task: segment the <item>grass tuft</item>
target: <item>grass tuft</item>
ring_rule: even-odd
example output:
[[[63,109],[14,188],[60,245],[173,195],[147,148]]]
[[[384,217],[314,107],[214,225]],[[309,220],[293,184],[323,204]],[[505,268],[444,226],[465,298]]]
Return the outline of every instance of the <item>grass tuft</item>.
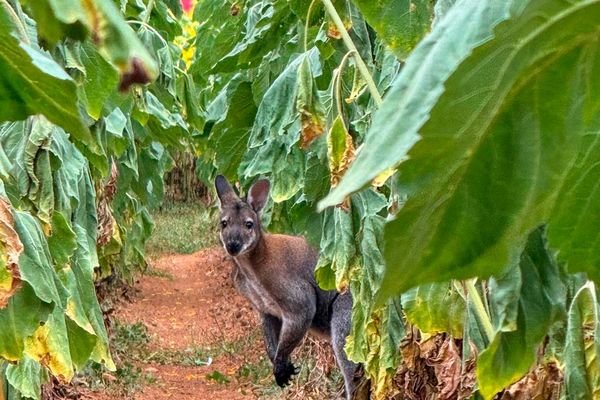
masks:
[[[217,244],[218,237],[216,209],[206,207],[201,204],[193,203],[176,203],[164,207],[152,214],[155,225],[154,230],[146,245],[147,255],[154,256],[165,254],[189,254]]]

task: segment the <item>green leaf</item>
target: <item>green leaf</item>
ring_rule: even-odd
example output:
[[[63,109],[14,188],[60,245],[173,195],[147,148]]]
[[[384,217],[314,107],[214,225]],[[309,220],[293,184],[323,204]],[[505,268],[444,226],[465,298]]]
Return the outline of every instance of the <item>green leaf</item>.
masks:
[[[54,262],[58,266],[63,266],[68,263],[77,246],[75,235],[64,215],[59,212],[55,212],[52,216],[51,233],[47,240],[50,253]]]
[[[253,67],[260,63],[262,57],[267,54],[282,42],[282,37],[287,37],[290,24],[286,19],[290,17],[291,13],[288,2],[280,1],[262,0],[254,2],[233,3],[238,7],[239,13],[232,13],[233,6],[226,4],[219,0],[206,0],[199,3],[194,10],[194,16],[197,21],[204,21],[196,33],[196,56],[191,69],[198,82],[205,79],[209,75],[215,73],[229,73]],[[294,43],[294,39],[287,39],[283,42],[289,40]]]
[[[191,75],[185,74],[183,77],[183,89],[184,93],[182,101],[185,119],[189,124],[199,131],[203,130],[205,122],[205,114],[198,102],[198,95],[194,81]]]
[[[568,399],[579,400],[597,398],[600,394],[600,312],[594,284],[589,282],[578,290],[571,304],[568,315],[568,322],[565,349],[565,391]]]
[[[434,11],[434,18],[433,25],[434,25],[439,22],[442,18],[450,9],[457,1],[458,0],[438,0],[435,2]]]
[[[340,208],[336,208],[325,213],[322,224],[323,229],[321,243],[320,257],[315,270],[315,275],[320,286],[325,289],[331,290],[335,288],[339,291],[346,291],[350,282],[350,278],[358,267],[358,263],[355,259],[356,251],[353,222],[351,213]]]
[[[90,33],[101,54],[118,69],[121,74],[120,90],[126,90],[134,83],[144,84],[153,81],[158,76],[158,66],[129,25],[125,21],[121,13],[112,0],[96,0],[92,1],[82,0],[69,1],[61,0],[30,0],[26,3],[31,9],[37,21],[42,21],[40,27],[40,34],[52,43],[65,36],[73,36],[81,40],[84,28]]]
[[[230,14],[230,7],[226,6],[221,0],[207,0],[198,3],[194,10],[194,19],[197,21],[204,21],[197,31],[195,42],[196,49],[196,56],[193,64],[191,70],[197,82],[202,82],[212,71],[216,64],[234,48],[242,36],[242,31],[244,24],[244,19]]]
[[[3,72],[0,78],[0,96],[2,107],[0,107],[0,121],[12,121],[25,119],[28,115],[42,114],[52,122],[62,127],[71,134],[73,138],[89,148],[90,152],[99,154],[100,150],[88,129],[82,122],[77,105],[77,95],[75,83],[54,60],[23,38],[19,41],[13,32],[18,29],[10,18],[8,12],[4,7],[0,7],[0,67]]]
[[[399,59],[404,60],[415,46],[428,31],[431,24],[433,3],[429,0],[382,0],[378,1],[366,0],[354,0],[370,26],[374,28],[378,35],[395,54]]]
[[[495,26],[510,17],[509,12],[517,1],[467,1],[463,0],[449,11],[444,19],[440,21],[410,55],[376,115],[367,135],[364,147],[359,153],[339,186],[320,204],[321,208],[339,203],[350,193],[359,189],[382,172],[406,159],[407,152],[419,138],[419,130],[429,118],[429,113],[446,90],[444,84],[474,48],[490,40]]]
[[[74,368],[78,371],[83,371],[89,360],[90,356],[96,345],[97,341],[97,337],[94,335],[83,329],[77,324],[70,319],[65,319],[69,341],[69,348]]]
[[[600,27],[593,22],[600,14],[600,4],[596,1],[586,1],[573,4],[549,1],[535,1],[496,28],[494,39],[476,49],[445,83],[445,91],[435,105],[426,124],[420,128],[422,139],[409,151],[409,160],[400,166],[400,185],[410,197],[393,222],[386,226],[386,254],[387,268],[383,294],[399,293],[419,284],[447,279],[461,279],[473,276],[485,277],[499,272],[518,259],[529,233],[550,218],[555,202],[578,152],[582,135],[587,132],[600,110],[597,94],[588,90],[590,82],[595,82],[600,62],[597,40]],[[396,136],[396,126],[378,135],[390,138]],[[444,21],[459,7],[454,6]],[[551,241],[551,245],[560,248],[560,243]],[[545,16],[540,23],[540,13]]]
[[[210,105],[207,111],[209,121],[214,123],[208,145],[220,150],[214,155],[214,165],[219,172],[230,179],[235,177],[243,156],[246,151],[251,128],[256,114],[256,107],[253,100],[251,84],[233,78],[230,83],[220,91],[217,97]]]
[[[25,1],[37,24],[37,28],[40,36],[46,40],[49,44],[54,45],[66,35],[80,40],[84,38],[86,33],[86,28],[81,24],[79,20],[85,20],[84,10],[80,1],[49,0]]]
[[[558,258],[566,264],[569,272],[585,271],[595,282],[600,282],[600,253],[594,237],[598,234],[595,227],[600,219],[600,210],[595,200],[600,174],[597,163],[600,158],[600,115],[583,137],[579,149],[579,153],[575,159],[564,181],[549,220],[548,239],[551,246],[559,249]],[[587,89],[591,93],[600,93],[600,78],[588,83],[594,85]],[[597,62],[594,74],[600,74],[600,62]]]
[[[86,109],[89,116],[96,120],[100,118],[104,106],[108,98],[116,89],[118,81],[118,75],[116,70],[101,56],[93,45],[88,40],[75,48],[79,51],[79,56],[84,72],[83,83],[80,88],[81,98],[86,105]]]
[[[293,147],[287,154],[282,150],[279,157],[273,162],[273,184],[271,190],[271,198],[276,202],[282,202],[290,199],[301,190],[304,184],[304,177],[303,175],[305,162],[304,154],[299,148]]]
[[[30,214],[23,212],[15,212],[15,222],[16,230],[24,246],[24,250],[19,261],[19,266],[22,280],[29,283],[37,295],[43,302],[52,303],[60,307],[64,307],[66,298],[66,290],[58,278],[51,262],[50,255],[45,237],[37,220],[33,218]]]

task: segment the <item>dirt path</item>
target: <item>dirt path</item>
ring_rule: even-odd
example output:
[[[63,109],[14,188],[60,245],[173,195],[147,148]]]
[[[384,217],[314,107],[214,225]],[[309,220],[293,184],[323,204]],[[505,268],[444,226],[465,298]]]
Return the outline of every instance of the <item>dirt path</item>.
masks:
[[[178,399],[203,400],[231,400],[256,398],[250,385],[239,378],[241,366],[258,364],[263,356],[262,343],[255,315],[249,305],[235,290],[229,277],[231,266],[220,249],[207,249],[191,255],[166,255],[151,263],[154,274],[141,277],[136,287],[139,291],[132,303],[126,304],[113,314],[113,318],[129,325],[140,322],[147,326],[151,338],[148,346],[155,360],[163,354],[197,354],[199,365],[186,365],[175,362],[150,362],[137,365],[157,382],[146,385],[132,397],[137,400]],[[211,357],[211,365],[201,365]],[[97,394],[94,398],[101,400],[103,395]]]

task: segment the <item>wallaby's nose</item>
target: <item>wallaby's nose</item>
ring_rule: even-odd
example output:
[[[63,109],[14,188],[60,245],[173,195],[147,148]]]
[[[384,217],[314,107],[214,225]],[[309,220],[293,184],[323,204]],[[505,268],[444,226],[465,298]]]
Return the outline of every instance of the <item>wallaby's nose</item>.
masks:
[[[240,251],[242,247],[242,243],[238,241],[229,241],[226,246],[227,250],[230,254],[234,256],[238,254]]]

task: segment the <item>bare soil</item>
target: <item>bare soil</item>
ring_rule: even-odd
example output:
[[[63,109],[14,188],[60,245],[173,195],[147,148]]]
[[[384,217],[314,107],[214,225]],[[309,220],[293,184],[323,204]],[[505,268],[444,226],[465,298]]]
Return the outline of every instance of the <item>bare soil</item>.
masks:
[[[146,373],[156,378],[156,382],[145,386],[132,397],[137,400],[182,399],[199,400],[221,400],[254,399],[252,383],[239,377],[240,366],[260,362],[264,352],[256,315],[247,301],[237,293],[230,278],[231,265],[221,249],[213,248],[189,255],[168,255],[160,257],[151,263],[154,274],[142,276],[136,286],[138,293],[131,303],[125,303],[114,313],[112,317],[129,324],[141,322],[147,326],[151,337],[149,348],[157,353],[168,351],[189,351],[200,348],[206,350],[207,356],[212,358],[210,365],[190,366],[175,364],[142,363],[138,366]],[[85,396],[98,400],[114,399],[114,396],[101,393],[89,393]],[[214,374],[225,379],[210,378]]]

